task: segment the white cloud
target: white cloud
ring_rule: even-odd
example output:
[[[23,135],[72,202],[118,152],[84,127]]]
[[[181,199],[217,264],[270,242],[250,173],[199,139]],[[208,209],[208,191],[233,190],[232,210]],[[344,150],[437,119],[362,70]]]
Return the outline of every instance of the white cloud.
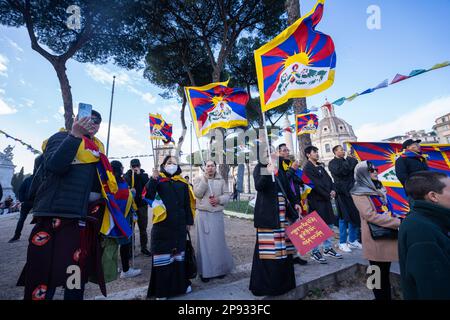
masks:
[[[85,69],[88,75],[94,80],[103,84],[112,84],[113,76],[116,75],[116,80],[115,80],[117,84],[125,85],[125,84],[129,83],[130,79],[126,73],[122,71],[117,72],[113,72],[107,68],[95,65],[87,64]]]
[[[141,97],[143,100],[150,104],[154,104],[156,102],[157,98],[150,93],[144,93],[146,94],[142,94]]]
[[[158,108],[158,112],[159,112],[163,113],[167,115],[171,115],[175,114],[178,116],[181,109],[181,106],[177,104],[171,104],[167,105],[163,105],[163,106]]]
[[[112,150],[109,155],[114,155],[118,154],[122,155],[131,152],[140,152],[144,151],[144,145],[135,138],[136,131],[132,128],[126,125],[117,125],[111,124],[110,145],[110,150]],[[106,147],[108,127],[106,123],[100,127],[98,135],[99,137],[105,145],[105,149]]]
[[[8,68],[7,65],[9,63],[9,59],[5,56],[1,54],[0,55],[0,75],[3,76],[7,77],[8,76],[7,71]]]
[[[450,96],[436,99],[410,112],[399,117],[391,122],[369,123],[364,124],[355,130],[357,136],[359,141],[380,141],[387,138],[403,134],[408,131],[424,129],[428,131],[435,123],[435,119],[449,112],[450,108]]]
[[[36,120],[36,124],[40,124],[47,123],[49,122],[48,118],[42,118],[44,119],[40,119]]]
[[[20,98],[26,103],[24,104],[28,107],[32,107],[34,105],[35,101],[27,98]]]
[[[8,38],[9,39],[7,39],[9,43],[11,46],[12,47],[18,51],[22,52],[24,51],[17,43],[12,40]]]
[[[4,99],[3,101],[3,97],[0,97],[0,115],[6,115],[13,114],[17,112],[17,109],[12,106],[8,105],[8,104]]]

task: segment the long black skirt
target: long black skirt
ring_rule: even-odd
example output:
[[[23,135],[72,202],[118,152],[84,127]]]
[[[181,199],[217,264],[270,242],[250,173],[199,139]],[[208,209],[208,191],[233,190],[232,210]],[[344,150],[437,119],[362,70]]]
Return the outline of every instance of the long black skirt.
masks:
[[[152,265],[151,276],[147,296],[149,298],[153,297],[160,298],[167,298],[180,295],[185,294],[191,282],[187,279],[185,265],[185,251],[177,254],[155,254],[152,258]]]
[[[280,228],[274,229],[267,229],[257,228],[257,239],[254,252],[250,282],[249,290],[256,296],[262,296],[267,295],[272,296],[284,294],[296,287],[296,281],[293,262],[293,256],[295,249],[288,237],[286,235],[285,229],[289,224],[285,216],[286,211],[285,202],[285,198],[279,192],[278,200],[280,223]]]

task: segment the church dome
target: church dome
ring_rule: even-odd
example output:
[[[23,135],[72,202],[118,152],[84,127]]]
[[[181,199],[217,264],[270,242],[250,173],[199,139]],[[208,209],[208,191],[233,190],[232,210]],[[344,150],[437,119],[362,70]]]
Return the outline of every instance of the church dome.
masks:
[[[354,133],[352,126],[342,119],[337,117],[335,113],[334,106],[327,101],[321,108],[323,117],[319,122],[318,128],[316,133],[311,135],[312,144],[319,148],[320,155],[323,161],[327,162],[333,158],[332,148],[337,145],[342,145],[346,151],[347,147],[345,142],[358,140]]]

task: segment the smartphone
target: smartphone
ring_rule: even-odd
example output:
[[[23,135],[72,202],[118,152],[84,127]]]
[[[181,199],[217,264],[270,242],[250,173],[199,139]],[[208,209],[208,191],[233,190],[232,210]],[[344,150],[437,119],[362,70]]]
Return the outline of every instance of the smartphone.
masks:
[[[92,113],[92,106],[91,104],[79,103],[78,112],[78,119],[81,119],[87,117],[91,117]]]

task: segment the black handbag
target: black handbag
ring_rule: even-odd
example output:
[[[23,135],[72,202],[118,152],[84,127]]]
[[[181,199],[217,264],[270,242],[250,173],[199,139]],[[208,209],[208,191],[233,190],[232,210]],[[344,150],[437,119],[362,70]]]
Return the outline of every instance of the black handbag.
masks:
[[[189,231],[187,231],[187,236],[185,254],[185,263],[186,277],[189,279],[193,279],[197,277],[197,266],[194,248],[193,249],[191,238]]]
[[[398,239],[398,230],[396,230],[384,227],[368,222],[368,224],[371,236],[374,240],[391,239]]]

